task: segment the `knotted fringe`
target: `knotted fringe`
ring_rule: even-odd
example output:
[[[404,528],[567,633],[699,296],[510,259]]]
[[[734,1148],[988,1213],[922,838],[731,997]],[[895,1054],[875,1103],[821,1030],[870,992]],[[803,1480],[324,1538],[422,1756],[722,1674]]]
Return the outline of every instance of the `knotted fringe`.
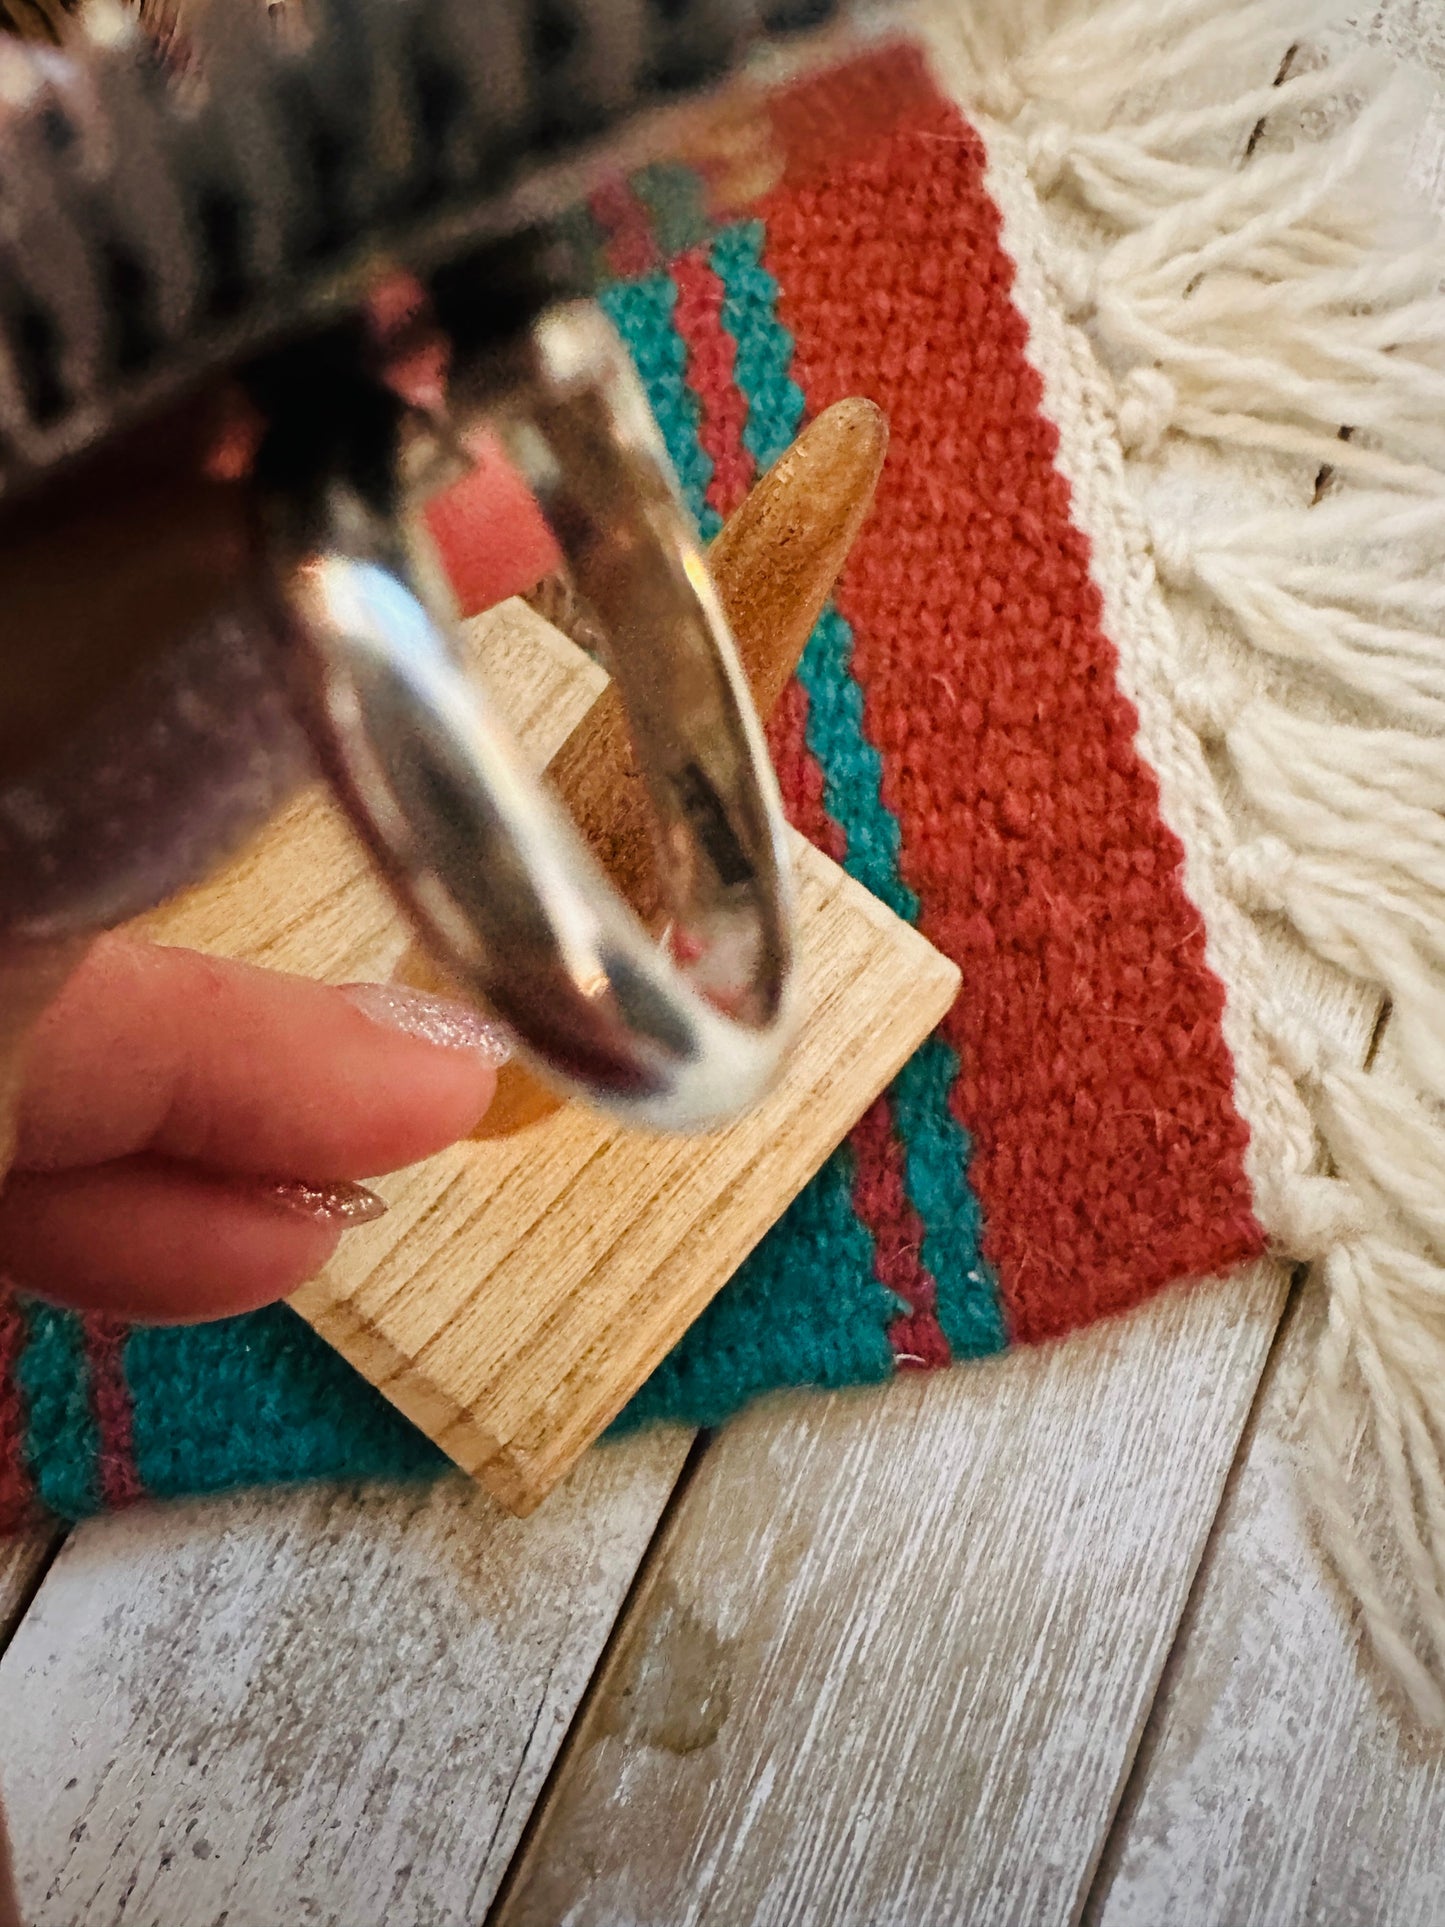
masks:
[[[1231,639],[1173,687],[1173,707],[1196,733],[1229,837],[1216,883],[1239,905],[1388,1003],[1387,1068],[1360,1069],[1302,1017],[1266,1003],[1251,1015],[1264,1048],[1307,1105],[1319,1142],[1314,1170],[1259,1171],[1260,1209],[1282,1255],[1320,1260],[1329,1309],[1307,1416],[1307,1484],[1330,1556],[1357,1601],[1372,1644],[1420,1719],[1445,1729],[1445,714],[1445,251],[1431,221],[1401,208],[1411,89],[1366,52],[1324,66],[1309,44],[1338,9],[1304,0],[995,0],[992,6],[940,0],[925,23],[942,75],[969,111],[1011,129],[1050,223],[1049,269],[1059,303],[1087,332],[1114,396],[1114,420],[1142,501],[1164,498],[1171,452],[1227,451],[1246,466],[1233,522],[1148,522],[1155,573],[1173,599],[1194,598]],[[1360,1534],[1352,1462],[1362,1411],[1392,1545],[1382,1568]],[[1296,508],[1246,501],[1260,462],[1302,479]]]

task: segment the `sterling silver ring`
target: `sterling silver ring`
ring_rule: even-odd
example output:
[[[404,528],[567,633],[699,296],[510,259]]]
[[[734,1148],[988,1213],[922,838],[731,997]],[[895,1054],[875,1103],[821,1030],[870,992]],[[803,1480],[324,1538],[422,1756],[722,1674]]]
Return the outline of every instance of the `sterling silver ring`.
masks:
[[[293,687],[331,783],[438,961],[513,1030],[527,1054],[554,1082],[635,1124],[676,1131],[714,1128],[754,1104],[776,1079],[793,1023],[791,869],[777,784],[728,629],[649,408],[625,351],[600,309],[580,301],[547,309],[501,354],[454,361],[451,394],[478,396],[556,535],[578,592],[606,631],[608,660],[653,812],[665,944],[623,901],[469,674],[410,538],[400,437],[384,463],[360,454],[351,430],[308,487],[276,486],[268,496],[267,555],[279,597]]]

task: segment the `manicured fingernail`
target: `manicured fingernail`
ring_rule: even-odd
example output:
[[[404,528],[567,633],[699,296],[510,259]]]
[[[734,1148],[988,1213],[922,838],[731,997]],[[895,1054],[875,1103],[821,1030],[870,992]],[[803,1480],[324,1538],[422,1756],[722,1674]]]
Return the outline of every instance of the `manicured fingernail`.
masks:
[[[345,1228],[375,1221],[385,1214],[388,1208],[386,1201],[365,1186],[349,1181],[339,1181],[317,1185],[296,1180],[278,1182],[265,1188],[268,1199],[296,1214],[318,1223]]]
[[[404,984],[357,983],[343,986],[343,993],[371,1019],[437,1046],[472,1051],[493,1067],[504,1064],[512,1056],[511,1040],[503,1027],[466,1003],[421,991]]]

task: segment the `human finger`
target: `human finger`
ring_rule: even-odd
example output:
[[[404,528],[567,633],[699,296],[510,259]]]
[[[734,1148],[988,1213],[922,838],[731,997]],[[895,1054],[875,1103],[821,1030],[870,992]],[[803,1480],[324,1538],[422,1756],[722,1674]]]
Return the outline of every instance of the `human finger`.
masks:
[[[282,1298],[322,1268],[347,1227],[380,1214],[381,1202],[357,1185],[317,1187],[232,1179],[166,1160],[143,1157],[75,1170],[15,1173],[0,1195],[0,1257],[8,1284],[75,1309],[107,1311],[143,1322],[191,1322],[239,1313]]]
[[[148,1151],[221,1171],[322,1180],[365,1177],[417,1161],[472,1131],[487,1107],[505,1049],[493,1024],[468,1006],[390,985],[337,987],[121,935],[101,938],[33,1030],[18,1117],[16,1166],[34,1170],[98,1164]]]

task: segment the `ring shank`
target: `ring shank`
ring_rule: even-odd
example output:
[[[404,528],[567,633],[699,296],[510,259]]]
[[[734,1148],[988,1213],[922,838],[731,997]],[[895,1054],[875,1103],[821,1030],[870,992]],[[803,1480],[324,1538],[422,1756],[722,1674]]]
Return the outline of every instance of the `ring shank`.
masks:
[[[626,353],[598,309],[572,303],[544,314],[531,331],[518,377],[491,391],[489,412],[555,531],[579,589],[609,633],[609,661],[655,818],[659,906],[669,925],[665,948],[614,891],[561,806],[530,770],[484,693],[474,687],[420,583],[395,511],[334,472],[305,504],[283,499],[272,521],[271,553],[289,631],[294,686],[332,782],[439,961],[513,1029],[527,1053],[554,1081],[633,1122],[666,1129],[710,1129],[758,1101],[775,1079],[792,1024],[791,875],[778,792],[724,618]]]

